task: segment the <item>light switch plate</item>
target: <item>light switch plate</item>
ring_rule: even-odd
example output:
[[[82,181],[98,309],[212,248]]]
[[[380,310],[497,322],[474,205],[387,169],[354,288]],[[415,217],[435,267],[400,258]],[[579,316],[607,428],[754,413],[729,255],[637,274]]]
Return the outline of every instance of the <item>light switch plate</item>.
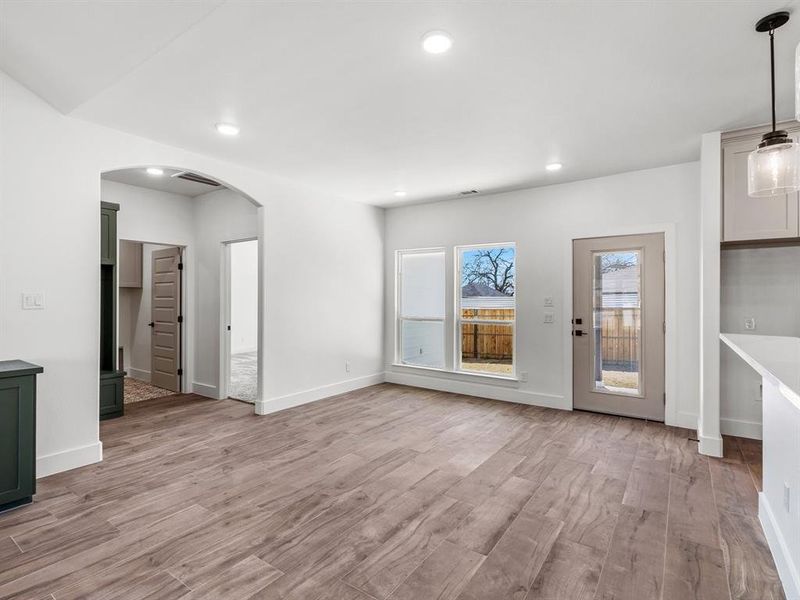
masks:
[[[544,299],[544,306],[551,307],[554,305],[553,297],[549,296],[545,296]]]
[[[22,293],[22,306],[23,310],[41,310],[45,308],[44,296],[43,293],[37,292],[39,293]]]

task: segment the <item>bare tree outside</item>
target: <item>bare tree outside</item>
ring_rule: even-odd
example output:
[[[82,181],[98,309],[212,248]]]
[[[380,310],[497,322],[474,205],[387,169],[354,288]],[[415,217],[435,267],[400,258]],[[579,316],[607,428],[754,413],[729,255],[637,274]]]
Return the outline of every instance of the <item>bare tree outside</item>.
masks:
[[[633,267],[637,265],[638,263],[637,255],[632,252],[616,252],[612,253],[604,253],[601,257],[601,263],[600,265],[602,273],[608,273]]]
[[[490,287],[497,291],[510,296],[514,295],[515,287],[514,248],[506,247],[499,247],[495,248],[478,248],[464,253],[462,267],[462,286],[474,283],[479,283]]]

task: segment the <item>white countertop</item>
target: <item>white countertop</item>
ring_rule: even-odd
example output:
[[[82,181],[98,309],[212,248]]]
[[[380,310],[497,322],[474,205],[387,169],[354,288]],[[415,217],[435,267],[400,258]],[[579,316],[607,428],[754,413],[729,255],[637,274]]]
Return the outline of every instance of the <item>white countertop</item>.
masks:
[[[778,386],[780,391],[800,410],[800,338],[792,337],[723,333],[719,338],[725,343],[763,377],[769,379]]]

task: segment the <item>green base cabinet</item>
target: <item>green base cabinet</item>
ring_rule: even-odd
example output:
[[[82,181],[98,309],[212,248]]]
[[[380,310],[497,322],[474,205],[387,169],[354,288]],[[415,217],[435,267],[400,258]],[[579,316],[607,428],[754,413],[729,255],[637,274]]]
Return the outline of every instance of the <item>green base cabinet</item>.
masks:
[[[111,371],[105,372],[101,371],[100,377],[99,400],[99,411],[100,419],[103,420],[123,416],[124,412],[124,377],[126,373],[123,371]]]
[[[99,419],[103,420],[124,416],[124,371],[118,370],[117,359],[118,350],[116,337],[117,319],[117,226],[118,204],[101,202],[100,226],[101,232],[100,263],[100,340]]]
[[[18,360],[0,361],[0,512],[31,502],[36,490],[36,375],[43,372],[42,367]]]

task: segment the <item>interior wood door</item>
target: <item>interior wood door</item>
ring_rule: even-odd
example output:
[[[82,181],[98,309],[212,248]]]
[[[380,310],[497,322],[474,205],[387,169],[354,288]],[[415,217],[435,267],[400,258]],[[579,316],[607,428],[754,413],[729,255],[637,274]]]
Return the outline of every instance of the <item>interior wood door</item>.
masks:
[[[182,265],[181,248],[173,247],[152,252],[151,317],[151,383],[156,386],[180,393],[181,373],[181,283]]]
[[[665,395],[664,234],[641,235],[582,239],[573,241],[573,404],[576,409],[663,421]]]

